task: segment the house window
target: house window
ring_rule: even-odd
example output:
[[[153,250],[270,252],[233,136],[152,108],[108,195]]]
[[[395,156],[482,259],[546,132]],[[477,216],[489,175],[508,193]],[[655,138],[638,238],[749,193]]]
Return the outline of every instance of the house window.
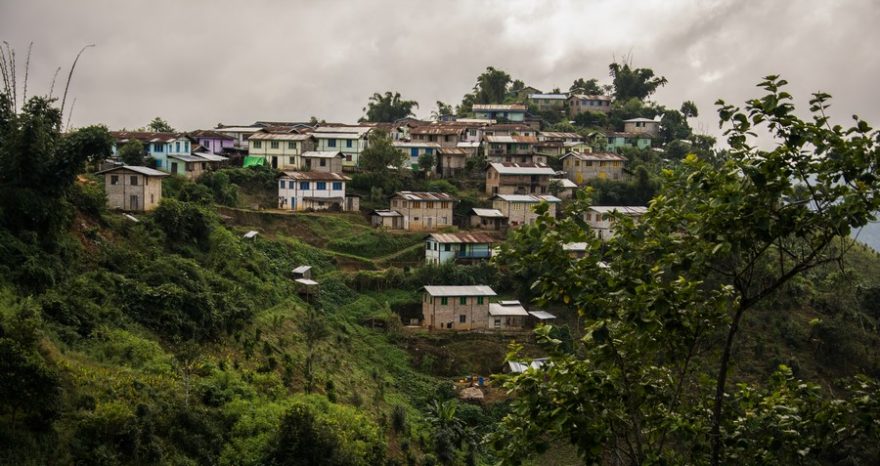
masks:
[[[262,147],[261,142],[262,141],[252,141],[255,149],[259,149]]]
[[[426,242],[426,250],[430,250],[432,249],[431,244],[431,242]]]
[[[427,148],[425,151],[426,154],[429,155],[433,155],[433,148]]]
[[[353,140],[349,140],[351,139],[347,140],[346,141],[346,147],[349,148],[353,147]]]
[[[136,176],[131,176],[130,179],[130,185],[135,186],[139,185],[138,184],[138,177]]]
[[[477,304],[480,305],[484,304],[484,297],[477,297]]]
[[[291,164],[291,165],[295,164],[295,158],[294,156],[290,156],[289,159],[289,164]]]
[[[448,305],[448,298],[446,297],[441,297],[441,305]]]
[[[320,159],[319,164],[322,167],[326,166],[326,160],[324,159]]]
[[[444,244],[444,251],[448,252],[451,251],[451,244],[447,243],[448,244]]]
[[[345,160],[349,162],[352,161],[352,158],[351,154],[346,154],[345,156]]]
[[[466,323],[466,315],[460,315],[459,318],[459,323]]]
[[[189,142],[184,142],[185,152],[187,152],[187,154],[190,150],[189,146]]]
[[[310,186],[309,187],[310,183],[307,181],[302,181],[304,182],[300,182],[300,189],[303,190],[308,190]]]
[[[334,139],[328,139],[327,143],[328,147],[336,147],[336,140]]]
[[[290,141],[292,142],[288,142],[288,149],[295,149],[295,142],[294,142]]]
[[[271,141],[270,144],[270,148],[273,149],[278,149],[279,147],[279,142],[277,141]]]
[[[119,181],[119,177],[116,175],[111,175],[110,180],[111,185],[117,185]]]
[[[176,142],[175,151],[179,153],[180,151],[180,142]]]
[[[156,143],[152,146],[154,146],[154,152],[156,152],[160,153],[164,152],[164,145],[162,144]]]
[[[459,300],[459,304],[462,305],[466,305],[467,303],[467,297],[460,297]]]
[[[284,180],[280,180],[279,185],[281,189],[285,189],[285,182]]]
[[[326,182],[320,181],[318,182],[317,183],[317,190],[326,190]]]
[[[342,184],[342,182],[333,182],[332,187],[333,190],[337,190],[338,191],[343,189]]]

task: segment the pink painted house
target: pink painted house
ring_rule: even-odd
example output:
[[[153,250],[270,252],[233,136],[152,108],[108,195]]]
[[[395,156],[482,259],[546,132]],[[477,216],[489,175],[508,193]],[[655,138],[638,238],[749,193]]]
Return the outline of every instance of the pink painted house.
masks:
[[[208,152],[214,154],[223,154],[233,149],[234,148],[235,138],[231,136],[212,130],[197,130],[188,134],[193,139]]]

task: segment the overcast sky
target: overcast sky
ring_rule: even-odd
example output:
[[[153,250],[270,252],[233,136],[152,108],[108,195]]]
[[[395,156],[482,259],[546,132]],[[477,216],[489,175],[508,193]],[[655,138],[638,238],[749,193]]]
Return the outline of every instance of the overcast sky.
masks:
[[[855,112],[880,126],[880,26],[880,2],[875,0],[757,1],[732,0],[676,1],[381,1],[93,1],[0,0],[0,36],[18,50],[20,82],[28,43],[33,40],[29,92],[47,93],[56,67],[61,66],[56,95],[79,48],[92,42],[97,46],[84,52],[72,81],[69,100],[77,98],[71,121],[75,127],[101,122],[113,129],[143,127],[153,116],[162,116],[178,129],[212,128],[216,123],[248,124],[256,120],[304,120],[313,115],[330,121],[356,122],[371,93],[393,90],[421,103],[417,116],[428,117],[437,100],[455,104],[473,87],[477,75],[491,64],[540,89],[567,88],[576,77],[608,79],[608,63],[629,54],[635,66],[652,68],[670,81],[654,98],[660,103],[677,108],[683,100],[694,100],[702,112],[694,127],[716,133],[715,99],[737,102],[759,95],[753,86],[764,74],[779,73],[792,83],[791,90],[805,108],[810,91],[821,90],[834,95],[832,114],[843,123]]]

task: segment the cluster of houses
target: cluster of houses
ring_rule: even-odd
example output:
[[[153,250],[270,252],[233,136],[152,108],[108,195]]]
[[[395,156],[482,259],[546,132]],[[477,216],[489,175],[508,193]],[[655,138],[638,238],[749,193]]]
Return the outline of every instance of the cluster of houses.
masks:
[[[422,303],[422,313],[421,326],[430,330],[454,330],[461,331],[484,330],[494,330],[505,331],[526,329],[540,323],[548,323],[554,320],[555,316],[543,310],[527,310],[519,301],[513,300],[492,301],[498,295],[491,287],[483,285],[473,286],[425,286]]]

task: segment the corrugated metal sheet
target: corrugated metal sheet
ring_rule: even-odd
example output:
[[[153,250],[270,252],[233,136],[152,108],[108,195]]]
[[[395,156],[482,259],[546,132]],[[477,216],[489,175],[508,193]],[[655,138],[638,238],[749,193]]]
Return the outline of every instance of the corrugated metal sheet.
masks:
[[[255,133],[250,136],[248,140],[273,140],[296,141],[302,141],[307,140],[313,137],[309,134],[283,133],[269,133],[262,132],[258,133]]]
[[[326,151],[306,151],[301,154],[301,157],[306,158],[325,158],[329,159],[337,157],[344,157],[344,154],[342,152]]]
[[[490,303],[489,308],[489,312],[490,316],[528,316],[529,314],[519,301],[504,301],[496,303]]]
[[[484,137],[488,142],[493,143],[511,143],[530,144],[534,144],[538,142],[537,138],[533,136],[525,136],[493,135],[489,135]]]
[[[430,192],[423,192],[401,191],[396,193],[395,192],[395,197],[401,197],[406,200],[423,201],[455,201],[457,199],[446,193]]]
[[[164,172],[147,167],[141,166],[130,166],[125,165],[121,166],[115,167],[109,169],[100,171],[95,174],[103,174],[119,170],[128,170],[147,176],[158,176],[160,177],[169,176],[169,174]]]
[[[489,234],[478,232],[472,233],[434,233],[429,236],[439,243],[465,243],[488,244],[496,242],[497,240]]]
[[[558,198],[551,195],[516,194],[497,194],[492,199],[498,198],[508,202],[538,203],[542,201],[546,201],[550,203],[557,203],[562,201]]]
[[[556,316],[550,313],[545,311],[538,310],[536,311],[529,311],[528,314],[540,320],[551,320],[556,319]]]
[[[481,111],[526,111],[526,106],[522,104],[474,104],[471,109],[476,112]]]
[[[501,211],[497,209],[493,209],[473,208],[472,210],[473,214],[480,217],[493,218],[507,218]]]
[[[490,167],[496,170],[500,175],[555,175],[555,171],[547,165],[540,163],[536,164],[505,162],[497,162],[493,163],[490,163]]]
[[[347,181],[351,178],[337,173],[323,172],[291,172],[285,171],[283,177],[300,181]]]
[[[370,214],[372,215],[376,215],[380,217],[403,217],[401,216],[403,215],[396,211],[392,210],[375,210]]]
[[[573,157],[579,160],[586,161],[627,161],[625,157],[616,154],[605,152],[594,152],[590,153],[570,152],[559,158],[564,159],[569,157]]]
[[[424,289],[429,295],[437,297],[449,297],[472,296],[496,296],[496,294],[492,288],[485,285],[474,285],[472,286],[425,286]]]
[[[603,214],[615,212],[621,213],[625,215],[636,216],[644,215],[647,211],[647,207],[643,206],[593,206],[588,209]]]

